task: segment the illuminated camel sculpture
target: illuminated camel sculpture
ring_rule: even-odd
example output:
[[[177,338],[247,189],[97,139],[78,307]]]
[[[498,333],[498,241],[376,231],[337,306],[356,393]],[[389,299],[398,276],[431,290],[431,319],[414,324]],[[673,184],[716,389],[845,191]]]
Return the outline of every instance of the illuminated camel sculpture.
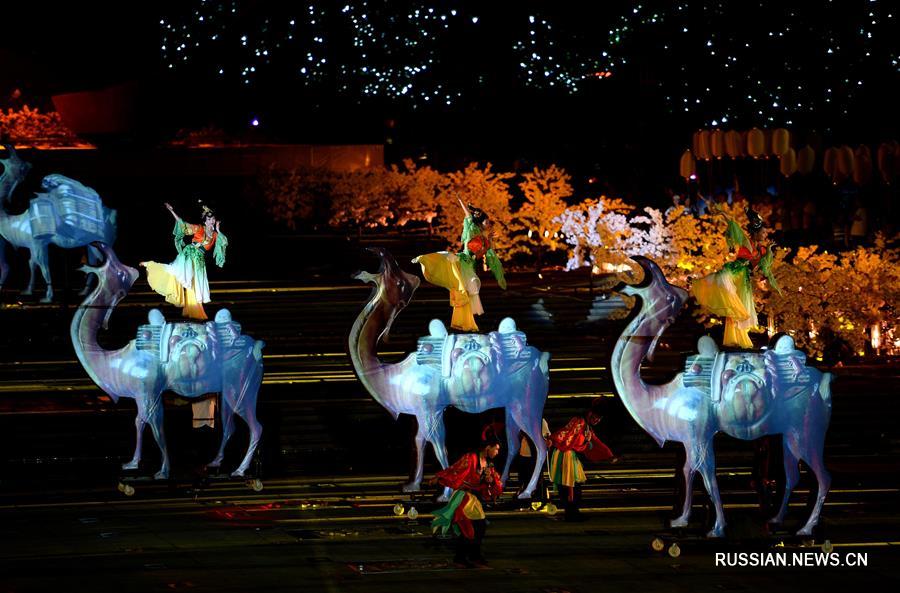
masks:
[[[831,413],[830,383],[833,376],[805,365],[805,355],[794,348],[793,340],[785,334],[772,350],[721,352],[711,338],[704,336],[698,342],[699,354],[687,357],[685,371],[664,385],[648,385],[641,379],[640,368],[644,359],[651,359],[659,336],[674,320],[687,298],[685,291],[668,283],[657,265],[649,259],[636,256],[635,261],[645,270],[642,284],[624,286],[623,293],[640,297],[640,309],[619,338],[612,354],[611,367],[616,388],[627,409],[637,422],[661,447],[666,440],[682,443],[687,454],[683,469],[686,493],[682,514],[671,523],[673,527],[687,526],[691,511],[692,484],[695,473],[699,471],[715,508],[716,521],[708,537],[723,537],[725,525],[723,508],[716,480],[713,436],[720,431],[743,440],[751,440],[766,435],[783,434],[786,483],[784,497],[778,512],[770,523],[782,523],[790,496],[799,478],[799,460],[806,461],[818,480],[818,495],[810,516],[797,535],[810,535],[817,523],[830,485],[830,476],[823,463],[823,448]]]
[[[52,174],[43,178],[41,186],[43,191],[31,200],[28,210],[16,215],[8,214],[5,208],[15,188],[30,170],[30,165],[22,160],[12,146],[5,145],[9,158],[0,160],[5,169],[0,180],[0,289],[4,284],[9,272],[9,267],[5,253],[5,243],[29,250],[29,282],[22,295],[32,295],[36,276],[35,268],[39,268],[47,287],[45,295],[41,302],[52,302],[53,290],[49,266],[48,245],[53,244],[66,249],[88,246],[88,262],[95,265],[100,259],[100,253],[89,244],[96,240],[112,245],[116,234],[116,212],[103,206],[99,196],[94,190],[62,175]],[[87,283],[81,294],[85,294],[90,287]]]
[[[359,379],[374,399],[396,418],[401,414],[415,415],[419,424],[415,439],[417,460],[414,479],[403,487],[404,492],[420,491],[426,442],[431,444],[441,466],[448,466],[443,417],[444,410],[451,406],[468,413],[477,413],[497,407],[505,407],[508,455],[502,477],[505,484],[513,460],[519,449],[519,431],[526,433],[538,449],[533,476],[518,498],[530,498],[535,488],[546,457],[546,447],[541,432],[541,421],[549,384],[549,355],[527,345],[524,333],[516,331],[514,320],[507,318],[501,322],[499,331],[488,334],[448,334],[443,322],[434,319],[429,325],[430,335],[419,340],[417,351],[396,364],[382,363],[377,356],[377,342],[387,336],[394,318],[410,301],[420,281],[417,277],[402,271],[389,251],[378,248],[369,248],[382,259],[378,273],[360,272],[353,277],[375,285],[372,295],[353,325],[349,337],[350,356]]]
[[[163,479],[168,477],[170,465],[163,429],[163,391],[170,390],[187,399],[197,398],[209,393],[220,392],[223,433],[219,451],[208,467],[218,467],[222,462],[226,445],[234,430],[234,413],[244,419],[250,430],[250,441],[244,459],[231,476],[243,476],[250,464],[262,432],[262,427],[256,417],[257,395],[263,378],[262,349],[265,343],[240,334],[240,324],[232,321],[226,308],[218,311],[213,322],[168,322],[156,308],[149,313],[150,324],[139,326],[136,338],[119,350],[105,350],[98,344],[97,337],[101,325],[105,330],[112,311],[127,294],[139,274],[136,270],[121,263],[111,248],[101,243],[94,243],[106,260],[97,267],[85,266],[82,271],[97,275],[98,283],[74,314],[70,330],[72,342],[78,358],[93,381],[115,401],[122,397],[134,399],[137,405],[136,426],[136,446],[132,460],[123,465],[123,469],[137,469],[141,458],[143,431],[149,423],[161,452],[162,466],[154,478]]]

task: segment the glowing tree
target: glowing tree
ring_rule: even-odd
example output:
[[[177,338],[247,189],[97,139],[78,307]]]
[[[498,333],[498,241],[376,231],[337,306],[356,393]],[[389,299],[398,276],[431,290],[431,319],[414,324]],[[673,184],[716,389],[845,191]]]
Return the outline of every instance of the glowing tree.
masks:
[[[485,211],[492,222],[495,249],[499,251],[509,249],[513,240],[506,230],[511,228],[513,216],[510,207],[511,196],[508,181],[515,174],[493,172],[491,162],[481,168],[475,163],[471,163],[465,169],[447,174],[445,183],[437,196],[438,216],[435,231],[447,240],[449,245],[458,247],[462,226],[463,214],[458,203],[458,199],[466,203],[470,203]]]
[[[561,226],[559,218],[566,209],[566,199],[572,195],[571,178],[564,169],[552,165],[544,170],[535,167],[533,171],[522,175],[523,181],[518,184],[526,200],[514,216],[512,229],[515,233],[511,238],[512,246],[508,253],[511,256],[517,253],[526,253],[533,256],[536,262],[536,268],[540,273],[545,252],[560,249],[564,244],[559,233]]]

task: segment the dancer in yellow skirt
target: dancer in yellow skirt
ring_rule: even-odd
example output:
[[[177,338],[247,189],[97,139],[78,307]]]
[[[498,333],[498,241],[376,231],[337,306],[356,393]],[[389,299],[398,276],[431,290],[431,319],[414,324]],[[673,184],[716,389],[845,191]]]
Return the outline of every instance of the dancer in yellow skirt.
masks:
[[[425,279],[432,284],[448,289],[450,293],[450,303],[453,308],[451,327],[458,330],[472,332],[480,331],[473,317],[484,313],[479,295],[481,283],[475,271],[475,263],[479,257],[483,259],[485,270],[491,270],[501,288],[506,290],[506,283],[501,262],[493,250],[489,227],[490,221],[484,212],[470,204],[466,206],[460,199],[460,203],[465,215],[461,240],[463,250],[458,254],[443,251],[419,256],[411,260],[421,265]]]
[[[176,220],[173,232],[175,245],[178,255],[171,264],[164,264],[151,261],[140,263],[146,268],[148,282],[153,290],[165,297],[166,301],[181,308],[183,317],[205,321],[207,317],[202,304],[210,301],[209,285],[206,271],[205,256],[207,252],[212,251],[217,266],[222,267],[225,262],[225,254],[229,239],[220,231],[220,224],[209,207],[203,206],[203,225],[186,223],[177,215],[171,205],[166,203],[166,207]],[[191,243],[184,244],[184,236],[191,236]]]
[[[748,208],[748,236],[733,219],[727,217],[726,240],[730,249],[737,247],[736,259],[725,264],[722,269],[695,281],[691,288],[691,292],[701,306],[713,314],[726,318],[723,345],[752,349],[753,344],[749,336],[749,331],[760,331],[753,294],[751,272],[756,269],[760,270],[774,289],[781,291],[771,271],[773,256],[772,249],[761,244],[765,237],[765,231],[762,219],[756,212]],[[725,215],[721,209],[714,209],[714,213]]]

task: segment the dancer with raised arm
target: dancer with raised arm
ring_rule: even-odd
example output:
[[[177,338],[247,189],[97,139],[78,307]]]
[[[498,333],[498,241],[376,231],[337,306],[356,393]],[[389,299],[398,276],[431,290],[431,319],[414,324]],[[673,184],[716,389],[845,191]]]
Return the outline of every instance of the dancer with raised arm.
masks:
[[[737,248],[734,260],[725,264],[720,270],[695,281],[691,288],[691,293],[702,307],[712,313],[726,318],[723,345],[750,349],[754,347],[749,335],[749,331],[759,331],[752,284],[751,271],[760,270],[771,286],[781,293],[771,270],[773,259],[772,245],[762,245],[766,235],[763,221],[759,214],[748,208],[746,212],[748,217],[747,233],[716,204],[711,204],[711,212],[725,216],[727,221],[725,236],[729,249]]]
[[[166,301],[181,308],[183,317],[202,320],[208,319],[202,304],[210,302],[210,297],[205,258],[207,253],[212,251],[217,267],[223,267],[228,240],[221,231],[219,222],[210,208],[201,204],[203,212],[203,225],[186,223],[174,210],[168,202],[164,204],[176,220],[173,231],[174,241],[178,254],[172,264],[163,264],[152,261],[140,263],[146,268],[148,282],[153,290],[164,296]],[[192,241],[188,244],[184,243],[184,236],[190,236]]]
[[[473,317],[484,313],[479,294],[481,283],[475,270],[475,263],[481,258],[485,272],[491,270],[502,290],[507,288],[501,261],[493,250],[491,222],[485,212],[470,204],[468,206],[459,200],[464,213],[463,228],[461,239],[462,250],[460,253],[442,252],[430,253],[416,257],[412,261],[421,265],[425,279],[435,285],[448,289],[450,293],[450,303],[453,308],[451,328],[472,333],[480,331]]]

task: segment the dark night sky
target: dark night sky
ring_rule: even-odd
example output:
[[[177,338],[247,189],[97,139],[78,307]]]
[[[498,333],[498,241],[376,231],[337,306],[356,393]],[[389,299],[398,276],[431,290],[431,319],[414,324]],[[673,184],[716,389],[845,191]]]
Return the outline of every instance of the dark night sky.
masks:
[[[494,154],[552,159],[591,153],[655,154],[667,164],[696,127],[789,127],[800,133],[815,133],[837,142],[878,142],[897,134],[893,89],[900,85],[900,6],[881,0],[708,2],[486,2],[358,1],[289,3],[257,0],[173,0],[150,3],[101,2],[28,4],[4,7],[5,34],[0,42],[0,101],[20,87],[31,105],[47,106],[52,93],[100,87],[128,80],[142,80],[149,106],[144,118],[165,133],[180,127],[216,126],[241,135],[254,117],[261,121],[257,137],[277,141],[380,142],[391,136],[408,151],[441,147],[464,158],[490,158]],[[411,78],[372,75],[424,64],[433,57],[427,74]],[[417,8],[424,14],[431,7],[454,24],[443,30],[440,21],[409,18]],[[607,79],[588,76],[594,71],[611,73]],[[430,103],[420,98],[437,90]]]

